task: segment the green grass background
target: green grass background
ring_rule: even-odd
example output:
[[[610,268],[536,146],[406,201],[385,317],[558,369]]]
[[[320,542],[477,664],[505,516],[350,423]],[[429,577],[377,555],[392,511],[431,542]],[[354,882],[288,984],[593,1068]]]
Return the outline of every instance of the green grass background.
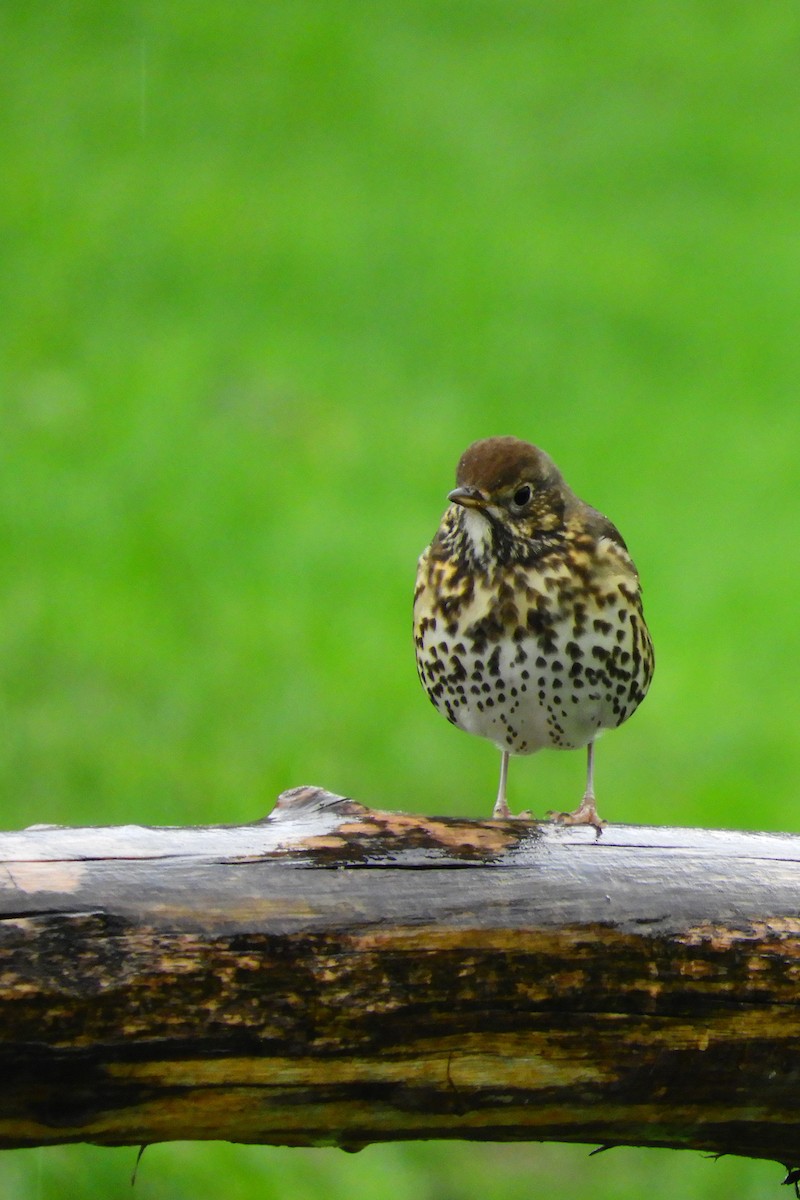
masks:
[[[620,525],[642,572],[658,667],[649,699],[628,727],[603,739],[598,756],[598,802],[609,820],[798,830],[798,486],[800,335],[799,9],[778,1],[448,2],[102,3],[97,0],[1,5],[0,132],[4,149],[0,193],[0,824],[243,821],[263,815],[283,788],[313,781],[379,806],[487,816],[496,787],[497,752],[447,726],[417,684],[408,623],[415,559],[437,525],[460,451],[475,437],[511,432],[546,447],[577,491]],[[605,1198],[761,1196],[779,1180],[777,1167],[623,1149],[589,1160],[584,1147],[430,1145],[371,1147],[361,1154],[193,1144],[153,1147],[145,1154],[134,1193],[141,1197],[512,1200],[577,1192]],[[135,1151],[69,1147],[0,1156],[0,1192],[24,1199],[128,1196]],[[542,811],[578,801],[583,755],[547,754],[511,764],[511,805]]]

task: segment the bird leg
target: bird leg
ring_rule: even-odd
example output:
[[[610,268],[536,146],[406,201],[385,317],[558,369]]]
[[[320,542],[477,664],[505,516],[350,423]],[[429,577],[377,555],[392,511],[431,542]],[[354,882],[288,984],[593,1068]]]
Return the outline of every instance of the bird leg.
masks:
[[[548,813],[554,821],[566,825],[591,825],[595,828],[598,838],[606,822],[600,818],[597,812],[594,790],[594,741],[590,741],[587,748],[587,779],[585,792],[579,807],[571,813],[552,812]]]
[[[501,751],[501,763],[499,787],[497,799],[494,807],[492,817],[499,819],[510,818],[511,816],[506,797],[506,790],[509,759],[509,751]]]

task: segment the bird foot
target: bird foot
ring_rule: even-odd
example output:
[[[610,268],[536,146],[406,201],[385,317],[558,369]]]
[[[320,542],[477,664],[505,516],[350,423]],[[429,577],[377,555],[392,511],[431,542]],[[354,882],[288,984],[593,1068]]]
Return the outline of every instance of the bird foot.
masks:
[[[595,829],[597,839],[601,836],[602,830],[606,823],[597,813],[594,795],[585,795],[578,809],[570,813],[561,812],[550,810],[547,815],[556,823],[569,826],[584,825],[592,825]]]

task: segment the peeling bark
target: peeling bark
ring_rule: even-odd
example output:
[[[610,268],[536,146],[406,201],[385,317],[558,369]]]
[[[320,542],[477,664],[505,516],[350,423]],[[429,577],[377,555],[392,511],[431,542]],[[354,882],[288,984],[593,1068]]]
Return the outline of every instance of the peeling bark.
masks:
[[[376,1141],[421,1138],[575,1141],[616,1145],[688,1147],[800,1163],[800,836],[611,826],[596,840],[593,831],[525,821],[471,821],[375,811],[312,787],[285,792],[266,821],[243,827],[70,829],[43,827],[0,835],[0,1148],[84,1141],[113,1145],[206,1137],[260,1143],[357,1147]]]

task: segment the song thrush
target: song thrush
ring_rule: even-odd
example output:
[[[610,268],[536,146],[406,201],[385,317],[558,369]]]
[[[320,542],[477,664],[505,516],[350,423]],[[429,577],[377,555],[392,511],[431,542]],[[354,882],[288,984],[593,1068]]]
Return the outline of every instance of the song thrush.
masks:
[[[619,726],[637,709],[650,684],[654,663],[652,645],[643,615],[638,573],[615,525],[573,493],[550,458],[541,449],[512,437],[494,437],[471,444],[459,460],[454,490],[435,537],[419,560],[414,606],[414,629],[419,676],[433,704],[457,727],[493,741],[502,753],[499,791],[492,815],[510,817],[506,794],[509,755],[528,755],[548,746],[562,750],[588,746],[587,781],[582,803],[574,812],[552,814],[564,823],[603,826],[597,813],[593,783],[594,741],[601,731]]]

